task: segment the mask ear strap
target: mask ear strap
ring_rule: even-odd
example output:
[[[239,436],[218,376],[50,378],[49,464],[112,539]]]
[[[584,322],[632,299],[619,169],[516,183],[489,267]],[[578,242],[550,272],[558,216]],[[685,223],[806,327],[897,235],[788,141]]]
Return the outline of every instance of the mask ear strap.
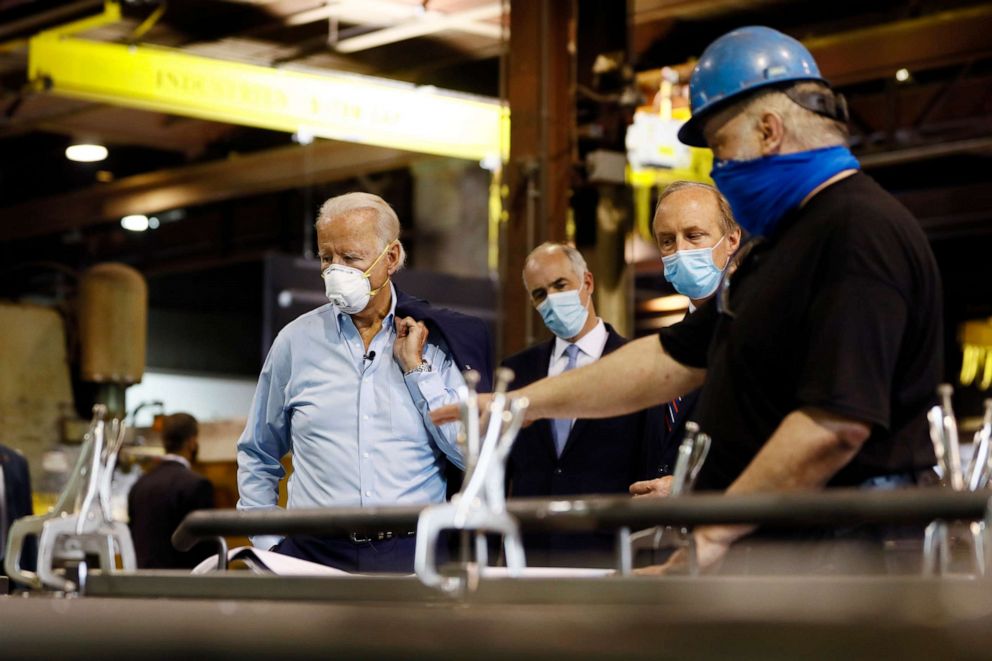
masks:
[[[370,290],[370,298],[376,296],[384,287],[390,283],[390,278],[387,277],[387,280],[383,284],[376,288]]]
[[[362,274],[367,278],[369,277],[369,273],[386,253],[393,244],[397,242],[394,240],[387,243],[387,244],[372,263]]]
[[[591,290],[587,292],[587,300],[585,304],[584,305],[583,303],[584,307],[588,305],[589,301],[591,298]],[[583,275],[583,279],[582,284],[580,287],[580,292],[582,288],[586,287],[586,282]],[[580,300],[581,302],[581,298],[580,296]]]
[[[370,280],[369,273],[386,253],[391,246],[397,241],[393,240],[388,243],[366,271],[363,274],[365,278]],[[370,298],[376,296],[384,287],[390,283],[391,279],[387,274],[387,278],[381,286],[370,290]]]

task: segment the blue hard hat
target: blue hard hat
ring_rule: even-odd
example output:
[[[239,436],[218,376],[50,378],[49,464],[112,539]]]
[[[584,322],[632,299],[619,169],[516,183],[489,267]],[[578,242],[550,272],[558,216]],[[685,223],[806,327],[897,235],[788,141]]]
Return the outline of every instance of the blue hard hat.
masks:
[[[826,84],[811,53],[797,40],[776,30],[761,26],[750,26],[734,30],[718,38],[706,48],[690,76],[690,97],[692,116],[681,128],[678,135],[680,141],[691,146],[703,147],[707,146],[701,130],[702,121],[716,107],[741,95],[763,87],[794,81],[818,81]]]

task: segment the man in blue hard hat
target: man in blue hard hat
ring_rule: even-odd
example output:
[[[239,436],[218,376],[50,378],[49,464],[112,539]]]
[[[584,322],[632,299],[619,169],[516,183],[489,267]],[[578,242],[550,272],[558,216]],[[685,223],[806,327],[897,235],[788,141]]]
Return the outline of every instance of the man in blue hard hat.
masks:
[[[516,393],[529,398],[532,418],[613,416],[672,399],[704,383],[694,420],[714,439],[697,487],[737,494],[839,487],[910,487],[927,478],[934,461],[925,416],[942,371],[941,287],[936,263],[923,232],[909,212],[865,174],[845,144],[846,106],[821,75],[810,53],[796,40],[766,27],[737,29],[717,39],[704,52],[689,81],[693,116],[679,134],[685,143],[710,146],[714,154],[713,180],[730,203],[737,221],[752,237],[735,254],[736,271],[724,279],[716,295],[681,323],[659,331],[659,338],[642,338],[587,367],[538,382]],[[694,531],[699,566],[717,566],[737,540],[754,532],[754,526],[702,526]],[[824,540],[840,534],[833,529],[817,531]],[[867,539],[874,549],[880,546],[873,530]],[[453,417],[449,411],[438,411],[435,420]],[[800,565],[801,571],[818,570],[816,565]]]

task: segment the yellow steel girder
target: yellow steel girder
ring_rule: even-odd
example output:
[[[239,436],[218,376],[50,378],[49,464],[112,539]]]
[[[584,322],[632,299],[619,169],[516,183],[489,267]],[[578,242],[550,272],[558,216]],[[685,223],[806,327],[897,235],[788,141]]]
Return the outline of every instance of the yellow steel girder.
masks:
[[[109,2],[104,14],[40,33],[29,41],[29,78],[36,86],[61,95],[148,110],[267,129],[305,133],[319,137],[475,160],[504,158],[508,151],[509,131],[500,125],[508,121],[508,114],[498,100],[462,94],[383,79],[335,72],[315,73],[213,59],[166,48],[144,45],[137,46],[91,41],[73,36],[83,30],[120,19],[119,5]]]

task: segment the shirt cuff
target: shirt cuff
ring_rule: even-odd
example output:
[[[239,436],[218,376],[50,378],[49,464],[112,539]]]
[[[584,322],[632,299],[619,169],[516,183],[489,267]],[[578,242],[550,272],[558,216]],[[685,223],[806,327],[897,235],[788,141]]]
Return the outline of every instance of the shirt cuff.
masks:
[[[260,535],[249,538],[253,546],[254,547],[263,550],[268,551],[274,546],[282,541],[283,537],[276,535]]]
[[[404,377],[408,390],[418,407],[421,402],[425,402],[430,410],[442,405],[447,391],[443,380],[439,373],[433,372],[414,372]]]

